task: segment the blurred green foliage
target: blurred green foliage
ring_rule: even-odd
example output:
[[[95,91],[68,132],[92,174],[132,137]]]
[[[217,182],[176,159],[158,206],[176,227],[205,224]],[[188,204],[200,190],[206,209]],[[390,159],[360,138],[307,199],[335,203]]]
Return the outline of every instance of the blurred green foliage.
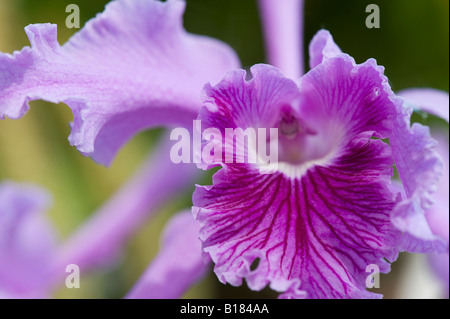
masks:
[[[340,47],[359,63],[373,57],[385,68],[394,91],[410,87],[432,87],[448,91],[449,81],[449,2],[445,0],[345,0],[341,1],[325,0],[305,0],[305,57],[307,58],[307,44],[315,33],[322,28],[330,30]],[[8,179],[33,182],[47,188],[55,198],[50,214],[64,239],[120,187],[139,165],[151,148],[159,135],[159,130],[141,133],[130,142],[119,154],[110,169],[100,166],[79,154],[67,141],[70,130],[68,124],[72,119],[71,111],[65,106],[41,102],[32,102],[30,111],[24,118],[15,121],[7,120],[0,122],[0,180]],[[243,66],[247,68],[256,63],[265,62],[260,20],[256,0],[187,0],[187,8],[184,21],[186,29],[193,33],[208,35],[225,41],[235,49],[241,59]],[[77,291],[62,290],[57,296],[95,298],[108,297],[119,298],[129,289],[145,268],[157,251],[160,231],[171,214],[178,210],[191,205],[190,198],[192,189],[164,209],[163,213],[143,227],[131,241],[119,266],[83,278],[82,284],[84,288]],[[39,0],[0,0],[0,52],[11,52],[29,44],[22,27],[32,23],[52,22],[58,24],[58,39],[62,44],[77,30],[65,28],[66,6],[72,2],[80,6],[82,24],[103,10],[106,0]],[[247,287],[237,288],[223,287],[213,275],[189,292],[186,297],[205,298],[274,297],[273,293],[266,290],[259,293],[248,292]],[[368,3],[376,3],[380,6],[381,29],[368,29],[365,25],[366,14],[365,9]],[[392,293],[386,291],[386,297],[392,297]]]

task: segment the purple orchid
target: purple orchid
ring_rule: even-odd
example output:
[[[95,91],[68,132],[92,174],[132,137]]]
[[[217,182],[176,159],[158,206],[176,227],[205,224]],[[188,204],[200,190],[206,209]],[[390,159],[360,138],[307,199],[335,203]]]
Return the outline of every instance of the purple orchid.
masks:
[[[390,89],[380,67],[372,59],[358,66],[349,55],[341,54],[328,32],[320,31],[310,44],[311,70],[296,83],[271,66],[257,65],[251,69],[253,78],[247,81],[245,71],[231,71],[219,85],[206,87],[207,100],[199,118],[209,126],[223,129],[227,127],[279,127],[279,161],[277,172],[269,176],[261,174],[255,165],[228,164],[220,160],[215,163],[223,167],[214,177],[212,186],[198,187],[194,195],[194,213],[202,226],[200,237],[215,264],[215,271],[221,281],[240,286],[244,277],[250,288],[258,290],[270,283],[271,288],[281,292],[288,291],[285,297],[307,293],[308,298],[368,298],[376,296],[366,291],[366,266],[376,264],[382,272],[388,272],[391,266],[385,261],[394,262],[400,250],[423,251],[444,248],[441,240],[434,236],[426,223],[409,219],[416,218],[429,192],[427,184],[415,184],[407,174],[403,185],[412,188],[404,202],[396,203],[396,194],[389,190],[394,158],[401,177],[415,163],[405,158],[410,152],[399,144],[405,139],[421,138],[411,146],[431,157],[420,171],[429,175],[430,184],[436,181],[435,173],[440,167],[439,157],[428,148],[429,136],[423,127],[416,125],[411,129],[407,123],[410,114]],[[256,270],[249,267],[256,259],[258,263]],[[391,141],[391,148],[381,140],[387,138]]]
[[[199,119],[207,126],[223,131],[227,128],[279,128],[279,164],[274,174],[260,174],[258,164],[229,164],[218,158],[212,165],[223,166],[214,177],[212,186],[198,186],[193,197],[196,224],[183,213],[170,224],[160,254],[127,297],[176,297],[205,272],[206,266],[200,255],[199,231],[203,250],[215,264],[215,272],[221,282],[240,286],[244,277],[251,289],[259,290],[268,285],[286,297],[329,298],[371,298],[380,296],[366,291],[367,266],[375,265],[385,274],[400,251],[426,252],[446,250],[448,245],[431,228],[423,212],[432,204],[431,194],[441,174],[442,164],[426,127],[416,124],[410,126],[411,108],[392,92],[381,67],[372,59],[360,65],[341,51],[327,31],[319,31],[310,44],[310,71],[303,76],[301,24],[302,1],[288,0],[282,6],[274,1],[261,1],[271,65],[260,64],[251,67],[252,79],[248,81],[233,50],[218,40],[186,33],[182,27],[183,1],[119,0],[110,3],[105,10],[61,47],[56,40],[56,26],[48,24],[29,25],[26,29],[31,45],[12,55],[0,54],[0,118],[18,119],[26,113],[29,101],[38,99],[65,103],[73,110],[74,120],[69,141],[82,153],[103,164],[109,164],[120,147],[139,131],[156,126],[189,126],[200,110]],[[180,189],[175,184],[192,180],[194,174],[184,166],[180,168],[180,177],[173,174],[175,164],[169,162],[167,145],[162,145],[156,157],[157,166],[149,165],[79,231],[57,257],[51,271],[60,272],[67,263],[78,263],[87,267],[112,257],[123,241],[139,224],[149,207],[154,208]],[[394,162],[399,173],[405,193],[403,197],[391,189]],[[189,262],[183,265],[176,262],[178,256]],[[203,86],[206,97],[202,107],[201,93]],[[167,287],[175,276],[178,284]]]

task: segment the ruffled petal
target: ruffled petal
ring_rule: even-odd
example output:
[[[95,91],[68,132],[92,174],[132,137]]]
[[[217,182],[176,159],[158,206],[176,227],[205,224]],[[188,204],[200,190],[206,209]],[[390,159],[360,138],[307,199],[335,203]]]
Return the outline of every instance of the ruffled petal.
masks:
[[[449,101],[448,93],[433,89],[426,88],[418,89],[406,89],[397,94],[404,100],[403,104],[398,103],[399,119],[393,136],[390,140],[393,150],[393,154],[404,188],[403,200],[398,205],[393,213],[393,220],[399,229],[406,232],[411,237],[409,241],[405,243],[405,249],[418,252],[444,251],[446,246],[448,252],[448,227],[449,223],[448,210],[448,139],[439,135],[439,144],[431,137],[428,128],[415,122],[410,128],[410,119],[413,109],[423,110],[444,119],[448,122],[448,109]],[[437,189],[438,193],[433,194]]]
[[[321,63],[342,53],[341,49],[337,45],[334,41],[332,36],[329,31],[325,30],[319,30],[316,34],[311,41],[309,47],[310,64],[310,68],[312,69]]]
[[[56,241],[53,227],[43,214],[49,206],[50,199],[48,194],[35,186],[10,182],[3,182],[0,186],[0,294],[7,298],[38,298],[46,297],[50,287],[50,263],[54,255]]]
[[[264,32],[268,63],[278,68],[288,77],[295,79],[299,78],[304,72],[303,51],[303,0],[286,0],[282,1],[268,0],[260,0],[259,2]]]
[[[127,298],[132,299],[148,299],[152,298],[163,299],[169,299],[180,298],[187,289],[205,275],[209,267],[208,260],[203,258],[201,250],[201,243],[198,237],[199,233],[199,227],[189,210],[178,214],[171,219],[164,232],[160,252],[151,263],[146,271],[129,293]]]
[[[251,67],[250,71],[252,76],[251,80],[246,80],[247,74],[245,70],[238,70],[227,72],[223,80],[215,86],[207,84],[204,89],[206,96],[205,102],[199,117],[204,127],[214,127],[219,129],[226,128],[235,128],[239,127],[244,129],[249,127],[258,128],[264,128],[275,127],[277,113],[282,106],[291,103],[293,99],[298,98],[299,93],[296,83],[292,80],[287,78],[276,68],[272,66],[264,64],[258,64]]]
[[[391,224],[390,213],[395,204],[394,195],[389,188],[393,162],[388,144],[370,137],[385,137],[391,132],[389,121],[395,117],[395,110],[382,69],[372,60],[357,66],[350,57],[343,55],[323,62],[302,78],[297,94],[289,89],[285,95],[272,83],[282,83],[281,76],[268,66],[258,66],[258,72],[253,73],[253,83],[261,83],[264,87],[253,86],[240,80],[221,82],[212,89],[206,88],[209,98],[199,117],[221,130],[227,127],[269,126],[277,123],[277,118],[288,103],[298,117],[315,132],[311,134],[305,129],[298,132],[321,136],[319,131],[336,124],[342,129],[343,134],[338,135],[339,150],[330,161],[315,161],[298,175],[281,170],[273,174],[262,175],[254,165],[221,163],[223,168],[214,175],[212,186],[197,186],[193,199],[195,216],[202,226],[200,233],[204,251],[210,255],[215,265],[215,271],[221,282],[240,286],[244,277],[251,289],[260,290],[269,284],[272,289],[286,293],[281,297],[300,297],[306,294],[308,298],[375,298],[380,296],[366,291],[367,266],[375,264],[382,273],[390,270],[389,262],[395,261],[398,253],[396,246],[401,235]],[[283,101],[283,103],[269,103],[265,101]],[[272,106],[266,113],[264,105]],[[295,164],[278,163],[293,167]],[[329,139],[332,135],[323,134]],[[301,150],[307,153],[308,147]]]
[[[443,175],[440,179],[437,185],[437,189],[434,195],[434,204],[426,210],[425,217],[431,231],[434,235],[444,239],[447,244],[447,251],[442,253],[433,253],[428,255],[429,260],[433,270],[442,283],[442,298],[449,298],[449,255],[448,251],[449,235],[449,149],[449,141],[448,134],[438,129],[432,132],[433,137],[437,142],[436,150],[443,160],[444,168]],[[437,90],[428,88],[415,88],[399,91],[398,95],[402,97],[406,103],[419,110],[427,112],[444,119],[449,123],[449,96],[447,92]]]
[[[393,158],[405,191],[405,196],[396,206],[392,213],[392,220],[395,226],[405,234],[401,248],[411,252],[425,253],[436,251],[441,252],[445,250],[447,245],[444,241],[433,233],[426,219],[425,212],[433,203],[433,194],[436,190],[437,184],[443,173],[443,161],[435,149],[436,141],[431,138],[428,127],[415,123],[411,126],[409,121],[413,110],[411,106],[403,104],[401,100],[397,100],[398,117],[394,123],[393,131],[389,138]]]
[[[334,135],[341,133],[343,141],[347,141],[357,135],[363,133],[374,133],[376,137],[385,138],[391,133],[391,122],[396,116],[395,108],[392,100],[393,94],[389,87],[387,78],[383,75],[384,67],[377,65],[375,59],[370,59],[363,63],[357,65],[353,59],[345,53],[337,57],[328,59],[317,66],[300,79],[299,85],[302,96],[302,101],[299,112],[310,124],[314,128],[334,126],[335,132],[329,133],[328,139],[332,139]]]
[[[136,133],[149,127],[174,124],[183,125],[194,119],[201,105],[200,98],[201,89],[206,82],[219,80],[225,72],[239,66],[239,62],[233,50],[217,40],[186,33],[182,26],[182,15],[186,4],[182,1],[172,0],[165,2],[149,0],[120,0],[109,3],[104,12],[87,23],[85,27],[61,47],[57,42],[56,25],[44,24],[30,25],[25,29],[32,45],[13,55],[0,54],[0,117],[20,118],[28,110],[28,101],[41,99],[56,103],[64,102],[72,109],[74,116],[69,142],[86,156],[92,156],[98,163],[109,164],[120,147]]]
[[[444,239],[448,244],[449,240],[449,179],[448,175],[449,169],[449,142],[448,133],[444,133],[442,129],[436,129],[433,133],[433,137],[437,143],[435,150],[442,159],[443,167],[443,175],[440,179],[437,185],[437,190],[433,197],[434,203],[426,212],[426,218],[430,226],[432,233]],[[400,91],[397,94],[404,99],[406,103],[419,110],[428,112],[449,122],[449,96],[447,92],[429,88],[414,88]]]
[[[205,164],[205,156],[200,157],[201,148],[194,147],[194,151],[202,161],[197,165],[203,169],[218,165],[227,159],[228,154],[232,154],[234,162],[248,158],[249,153],[256,153],[256,148],[245,148],[246,144],[238,142],[235,146],[233,135],[243,137],[247,129],[251,129],[255,137],[259,134],[258,129],[263,128],[268,132],[273,128],[277,126],[278,116],[284,106],[289,105],[299,96],[298,87],[294,81],[285,77],[277,68],[264,64],[258,64],[251,67],[250,71],[253,76],[250,80],[246,80],[247,74],[245,70],[237,70],[228,72],[220,83],[215,86],[207,84],[204,89],[206,95],[204,105],[198,117],[203,133],[208,129],[220,130],[222,141],[215,140],[211,143],[219,143],[221,148],[220,156],[214,153],[211,165]],[[238,133],[241,128],[243,133]],[[237,151],[232,150],[236,147]]]
[[[432,114],[442,118],[449,122],[449,94],[446,92],[430,88],[413,88],[409,89],[406,89],[396,93],[408,103],[412,105],[416,108]]]

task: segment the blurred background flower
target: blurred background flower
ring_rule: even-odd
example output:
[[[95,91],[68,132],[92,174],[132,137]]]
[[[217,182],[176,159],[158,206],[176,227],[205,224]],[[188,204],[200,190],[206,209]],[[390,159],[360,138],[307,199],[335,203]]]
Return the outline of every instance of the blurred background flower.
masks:
[[[31,103],[31,110],[20,120],[0,121],[0,179],[31,182],[43,186],[53,195],[54,203],[49,212],[61,238],[65,238],[117,190],[140,165],[161,134],[160,129],[141,133],[123,148],[109,168],[95,164],[91,159],[85,158],[67,142],[70,131],[68,124],[73,119],[69,107],[39,101]],[[445,0],[384,0],[360,1],[305,0],[305,48],[318,29],[325,28],[331,31],[335,40],[344,51],[351,53],[358,64],[372,57],[381,65],[386,66],[386,74],[394,91],[412,87],[430,87],[449,92],[449,2]],[[158,251],[160,235],[164,225],[172,214],[191,205],[193,187],[162,208],[164,212],[142,226],[138,233],[129,241],[122,257],[113,267],[81,276],[81,289],[61,288],[55,295],[60,298],[122,298],[141,275]],[[220,39],[232,46],[237,52],[245,69],[256,63],[266,62],[257,0],[187,0],[184,22],[187,31]],[[66,29],[66,6],[73,2],[80,7],[82,24],[103,10],[107,0],[66,0],[62,1],[0,0],[0,51],[9,53],[30,44],[22,28],[31,23],[49,22],[58,24],[58,40],[62,45],[77,29]],[[401,254],[399,260],[393,264],[391,274],[381,276],[381,288],[374,290],[387,298],[440,297],[439,284],[425,263],[419,263],[419,272],[427,276],[425,282],[427,293],[412,279],[406,279],[411,288],[409,292],[419,289],[421,294],[403,294],[404,275],[411,271],[410,265],[416,265],[418,259],[412,255]],[[186,298],[263,298],[277,296],[267,289],[253,293],[245,286],[237,288],[220,284],[213,273],[187,292]],[[371,2],[380,6],[380,29],[368,29],[365,24],[367,14],[364,9]],[[413,120],[444,130],[448,138],[448,126],[445,121],[419,113],[414,115]],[[211,173],[205,176],[201,184],[210,184]]]

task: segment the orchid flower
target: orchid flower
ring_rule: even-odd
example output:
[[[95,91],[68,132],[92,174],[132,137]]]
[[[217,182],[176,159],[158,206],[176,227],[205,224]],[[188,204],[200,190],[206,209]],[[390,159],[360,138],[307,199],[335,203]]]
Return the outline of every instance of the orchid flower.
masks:
[[[258,165],[227,163],[219,156],[212,165],[221,166],[211,186],[198,186],[193,198],[195,216],[202,226],[200,233],[204,251],[210,255],[215,265],[215,272],[221,282],[239,286],[245,278],[251,290],[260,290],[269,284],[272,289],[283,293],[282,297],[332,298],[371,298],[380,296],[366,291],[367,266],[377,265],[381,272],[389,272],[390,266],[400,251],[425,252],[445,249],[446,243],[432,232],[422,212],[431,205],[430,195],[441,174],[442,164],[427,128],[418,124],[410,125],[411,110],[391,90],[382,68],[372,59],[358,66],[348,54],[343,54],[327,31],[319,31],[310,44],[310,71],[296,82],[286,77],[272,66],[256,65],[251,69],[252,79],[242,70],[229,72],[219,84],[205,86],[205,92],[207,97],[199,117],[209,127],[219,128],[223,133],[226,128],[277,127],[281,135],[278,141],[280,145],[278,169],[274,175],[261,174]],[[391,191],[392,166],[394,161],[406,192],[406,198],[400,200],[399,194]],[[268,14],[277,14],[274,2],[262,2],[273,7],[262,11]],[[389,139],[390,145],[379,139]]]
[[[169,231],[160,254],[128,296],[132,298],[151,297],[177,273],[180,285],[163,295],[174,297],[190,284],[186,277],[197,279],[205,272],[205,265],[198,260],[200,246],[196,240],[199,233],[203,251],[215,264],[214,271],[221,282],[240,286],[244,277],[252,290],[259,290],[268,285],[283,297],[332,298],[375,298],[380,296],[366,291],[367,266],[375,265],[385,274],[400,251],[426,252],[445,251],[447,244],[431,230],[423,212],[431,206],[431,194],[441,174],[442,165],[427,128],[418,124],[410,125],[411,108],[393,93],[383,71],[373,58],[359,65],[335,44],[328,30],[320,30],[310,44],[310,71],[303,76],[301,27],[302,1],[288,0],[280,7],[273,1],[261,1],[272,65],[260,64],[252,67],[250,81],[232,48],[216,40],[186,33],[182,27],[183,1],[117,0],[108,4],[105,10],[61,47],[56,40],[56,26],[48,24],[29,25],[26,29],[31,45],[12,55],[0,54],[0,118],[18,119],[26,113],[29,101],[39,99],[68,104],[74,115],[69,141],[83,154],[102,164],[109,164],[119,149],[138,131],[157,126],[188,126],[197,117],[208,126],[223,131],[228,128],[277,128],[279,132],[279,164],[274,174],[261,174],[257,164],[225,163],[221,157],[215,157],[211,166],[221,166],[211,186],[198,186],[193,196],[194,216],[199,223],[185,228],[188,245]],[[137,191],[143,186],[155,190],[162,183],[161,194],[167,195],[175,183],[163,183],[168,175],[160,174],[151,184],[138,176],[77,235],[58,266],[75,259],[91,266],[100,259],[107,259],[142,220],[142,211],[154,202],[144,201],[149,191]],[[402,197],[390,188],[394,162],[399,173],[406,196]],[[187,217],[181,217],[167,228],[176,233],[189,223]],[[182,251],[188,268],[167,267]],[[170,172],[174,164],[160,161],[156,171]],[[101,251],[98,255],[86,245],[92,238]],[[168,245],[181,242],[184,246],[171,250]],[[136,200],[137,204],[130,209],[119,209]],[[290,18],[280,19],[280,14],[288,14]],[[201,91],[206,97],[202,105]],[[107,227],[101,231],[104,220]]]
[[[423,207],[428,204],[429,187],[437,181],[441,161],[433,150],[427,130],[419,124],[409,128],[409,112],[390,89],[381,69],[373,59],[358,66],[351,57],[340,52],[327,31],[320,31],[310,44],[311,70],[296,83],[271,66],[257,65],[251,69],[253,78],[247,82],[245,71],[231,71],[217,86],[206,86],[207,100],[200,114],[201,122],[223,130],[227,127],[279,127],[279,169],[272,175],[260,174],[257,165],[227,164],[220,157],[214,164],[223,166],[214,177],[212,186],[198,187],[194,195],[194,213],[202,226],[200,234],[205,252],[209,253],[215,265],[215,271],[220,281],[240,286],[244,277],[251,289],[260,290],[267,285],[289,297],[305,295],[309,298],[369,298],[377,296],[366,291],[366,267],[377,264],[381,272],[388,272],[390,265],[402,250],[425,252],[435,249],[444,249],[444,243],[432,233],[422,213]],[[409,191],[405,200],[396,203],[396,194],[389,190],[394,160],[405,187]],[[412,167],[423,179],[420,183],[407,173]],[[258,261],[257,269],[251,269],[252,262]],[[421,158],[410,158],[411,150]],[[391,146],[379,140],[387,138]]]

